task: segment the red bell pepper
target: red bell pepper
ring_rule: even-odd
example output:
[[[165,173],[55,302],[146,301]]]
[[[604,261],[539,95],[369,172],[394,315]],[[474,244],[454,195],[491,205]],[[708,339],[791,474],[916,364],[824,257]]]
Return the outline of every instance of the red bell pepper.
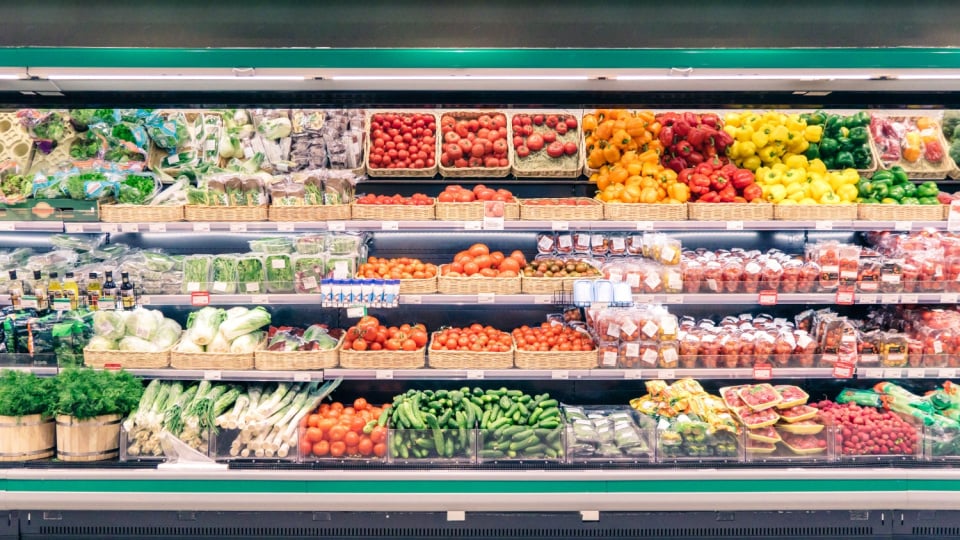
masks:
[[[686,137],[692,128],[691,124],[685,121],[679,121],[673,125],[675,134],[681,137]]]
[[[687,141],[696,148],[701,148],[704,144],[707,139],[706,133],[704,127],[697,126],[691,130],[688,134],[686,138]]]
[[[719,130],[715,141],[715,145],[720,152],[722,152],[728,147],[733,144],[734,140],[726,131]]]
[[[728,163],[722,166],[720,170],[729,178],[732,178],[739,169],[736,165]]]
[[[713,173],[715,169],[709,162],[704,162],[696,165],[696,172],[700,174],[709,175]]]
[[[658,137],[661,144],[664,148],[668,148],[674,144],[674,130],[672,126],[664,126],[661,130]]]
[[[674,112],[667,112],[656,116],[656,121],[660,123],[662,126],[667,127],[673,126],[676,122],[682,119],[682,118],[678,113]]]
[[[720,198],[722,202],[734,202],[734,200],[737,196],[737,193],[731,184],[727,184],[719,193]]]
[[[687,163],[685,159],[678,157],[673,157],[667,161],[664,165],[678,173],[687,167]]]
[[[699,196],[698,202],[704,202],[708,203],[715,202],[720,202],[719,194],[713,191],[709,191]]]
[[[696,113],[690,112],[684,112],[682,116],[684,121],[691,126],[696,126],[700,124],[700,119]]]
[[[690,183],[690,178],[694,173],[694,168],[685,168],[679,172],[677,180],[682,183],[689,185]]]
[[[705,113],[700,116],[700,122],[705,125],[715,128],[719,128],[720,121],[719,116],[713,113]]]
[[[744,169],[740,169],[735,172],[731,178],[731,183],[736,189],[741,191],[749,185],[753,183],[755,179],[754,175],[751,171]]]
[[[719,158],[720,157],[715,155],[710,157],[710,159],[704,162],[708,164],[715,170],[719,170],[724,166],[725,162]]]
[[[711,177],[711,187],[715,190],[722,193],[722,191],[729,186],[729,179],[719,171],[715,171]]]
[[[762,189],[757,183],[753,183],[743,188],[743,196],[748,202],[752,202],[753,200],[761,198],[763,194]]]
[[[682,157],[688,158],[690,154],[695,150],[692,144],[686,140],[682,140],[673,146],[673,153]]]
[[[703,162],[705,159],[703,155],[699,152],[694,151],[686,156],[687,161],[692,165],[696,165]]]
[[[692,193],[698,193],[702,194],[710,191],[711,181],[708,175],[697,173],[693,173],[689,179],[689,186]]]

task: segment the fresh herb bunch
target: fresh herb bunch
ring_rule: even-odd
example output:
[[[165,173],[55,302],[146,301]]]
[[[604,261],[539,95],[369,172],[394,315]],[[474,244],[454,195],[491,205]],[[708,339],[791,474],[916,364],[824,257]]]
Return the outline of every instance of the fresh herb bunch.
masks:
[[[70,150],[70,156],[75,159],[80,160],[86,160],[91,159],[97,156],[101,149],[101,142],[98,136],[90,130],[85,133],[80,135],[72,142]]]
[[[145,175],[129,174],[125,178],[121,184],[118,198],[118,202],[125,204],[144,204],[149,198],[153,196],[156,189],[156,184],[152,176]]]
[[[123,371],[116,372],[87,369],[66,369],[52,379],[52,401],[47,411],[50,416],[65,415],[82,420],[112,414],[126,415],[138,405],[143,392],[143,386],[140,380]]]
[[[5,370],[0,377],[0,416],[19,417],[36,414],[41,414],[49,410],[52,385],[52,379],[42,379],[31,373],[9,370]]]

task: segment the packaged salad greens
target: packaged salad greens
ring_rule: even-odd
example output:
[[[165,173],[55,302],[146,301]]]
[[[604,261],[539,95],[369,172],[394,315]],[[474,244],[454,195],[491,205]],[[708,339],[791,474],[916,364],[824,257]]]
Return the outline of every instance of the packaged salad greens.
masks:
[[[230,255],[216,255],[212,261],[212,274],[211,278],[212,286],[212,292],[216,294],[232,294],[237,292],[238,272],[237,257]]]
[[[293,260],[295,283],[295,289],[297,293],[316,293],[320,292],[320,285],[324,276],[325,262],[325,257],[322,253],[315,255],[296,255]]]
[[[307,255],[315,255],[324,252],[326,244],[326,235],[318,234],[309,234],[307,235],[300,236],[295,239],[295,247],[297,253]]]
[[[324,277],[330,279],[348,279],[356,274],[357,261],[355,255],[334,255],[332,254],[327,257],[325,267],[326,269]]]
[[[293,239],[286,237],[270,237],[248,241],[250,251],[255,253],[276,254],[284,254],[293,252]]]
[[[185,257],[183,264],[184,271],[183,292],[187,294],[194,292],[210,291],[210,280],[212,260],[212,256],[208,255],[192,255]]]
[[[332,254],[341,255],[354,254],[358,252],[363,242],[363,237],[355,234],[338,233],[336,234],[331,234],[327,236],[327,250]]]
[[[272,293],[290,293],[294,291],[294,272],[291,255],[285,254],[270,254],[265,257],[266,285],[267,292]]]
[[[263,292],[265,289],[265,282],[264,263],[262,255],[254,253],[237,256],[237,278],[238,288],[241,292],[254,294]]]

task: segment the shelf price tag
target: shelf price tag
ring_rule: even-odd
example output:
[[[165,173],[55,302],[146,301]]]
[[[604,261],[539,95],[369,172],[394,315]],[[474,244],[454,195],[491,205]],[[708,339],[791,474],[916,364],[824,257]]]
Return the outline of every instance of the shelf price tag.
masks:
[[[898,294],[884,294],[880,296],[880,303],[885,304],[897,304],[900,298]]]
[[[399,229],[399,223],[396,221],[383,221],[381,224],[381,230],[388,231],[395,231]]]
[[[210,305],[210,296],[209,292],[191,292],[191,306],[198,307],[202,307]]]
[[[247,232],[247,223],[230,223],[229,228],[230,232]]]
[[[897,379],[902,378],[903,370],[899,368],[887,368],[882,370],[883,374],[883,378],[888,379]]]
[[[669,369],[662,369],[657,371],[657,379],[675,379],[676,375],[675,370]]]
[[[753,369],[753,378],[759,380],[768,380],[772,378],[772,366],[768,364],[756,364]]]
[[[354,306],[347,308],[346,313],[347,318],[361,318],[367,315],[367,308],[364,306]]]
[[[555,221],[551,223],[551,227],[553,231],[569,231],[569,222],[563,221]]]
[[[947,222],[947,231],[954,232],[960,231],[960,200],[951,200]]]
[[[907,232],[911,231],[913,227],[913,223],[909,221],[896,221],[894,224],[894,231],[902,231]]]
[[[203,371],[203,379],[210,381],[217,381],[222,380],[222,371]]]
[[[165,223],[152,223],[148,225],[148,231],[152,233],[164,233],[168,230]]]
[[[327,229],[332,232],[341,232],[345,231],[346,227],[345,222],[341,221],[328,221],[327,224]]]
[[[495,293],[478,293],[477,296],[477,304],[491,304],[495,303],[496,296]]]
[[[903,294],[900,298],[900,304],[914,304],[918,303],[919,299],[919,295],[915,294]]]
[[[684,304],[684,294],[666,294],[667,303],[672,304]]]
[[[100,231],[104,233],[117,233],[119,230],[119,225],[115,223],[102,223],[100,226]]]
[[[252,295],[250,299],[251,304],[261,305],[265,305],[269,304],[270,297],[267,295]]]
[[[192,228],[194,232],[210,232],[211,228],[209,223],[194,223]]]
[[[400,298],[402,299],[402,303],[407,304],[414,305],[418,305],[422,304],[422,295],[404,295]]]
[[[726,224],[726,229],[733,231],[740,231],[744,230],[744,221],[728,221]]]
[[[83,233],[84,229],[83,224],[79,223],[67,223],[65,226],[66,233]]]
[[[484,211],[483,226],[485,230],[504,230],[505,201],[484,201]]]
[[[0,222],[0,232],[10,232],[15,231],[15,225],[17,225],[13,222]]]
[[[637,221],[636,224],[636,230],[641,231],[654,231],[654,222],[650,221]]]
[[[943,379],[952,379],[957,377],[957,368],[940,368],[937,373],[937,377]]]
[[[871,369],[864,369],[862,373],[862,377],[869,379],[880,379],[884,378],[884,369],[873,368]]]
[[[829,231],[833,230],[833,221],[815,221],[815,230]]]
[[[464,230],[482,230],[483,226],[483,221],[464,221]]]
[[[292,232],[296,229],[294,223],[290,222],[277,222],[277,232]]]
[[[565,380],[569,379],[569,372],[565,370],[555,370],[551,372],[551,378],[558,380]]]
[[[126,224],[121,224],[120,228],[121,232],[126,233],[139,233],[139,224],[133,223]]]
[[[377,370],[375,373],[375,379],[385,379],[389,380],[394,378],[394,372],[391,370]]]
[[[769,306],[777,305],[778,295],[776,290],[764,290],[759,292],[758,305]]]
[[[104,371],[119,371],[122,369],[122,365],[118,363],[105,363],[103,367]]]
[[[861,294],[858,298],[859,304],[874,304],[878,303],[880,299],[880,295],[870,294]]]
[[[624,378],[626,379],[637,380],[642,379],[642,370],[632,369],[628,369],[624,371]]]
[[[945,303],[954,304],[958,302],[958,293],[942,293],[940,296],[940,303]]]
[[[925,369],[921,368],[911,368],[907,370],[907,377],[913,379],[920,379],[924,378],[926,373]]]
[[[474,380],[481,380],[485,378],[485,372],[482,370],[467,370],[466,375],[467,379]]]
[[[854,365],[850,363],[846,362],[837,362],[834,366],[832,374],[834,378],[838,378],[847,379],[852,378],[854,373]]]
[[[308,373],[298,372],[299,373],[294,373],[293,378],[295,382],[312,382],[312,374]]]
[[[836,304],[841,305],[853,305],[855,302],[855,289],[851,286],[844,286],[839,288],[836,294]]]

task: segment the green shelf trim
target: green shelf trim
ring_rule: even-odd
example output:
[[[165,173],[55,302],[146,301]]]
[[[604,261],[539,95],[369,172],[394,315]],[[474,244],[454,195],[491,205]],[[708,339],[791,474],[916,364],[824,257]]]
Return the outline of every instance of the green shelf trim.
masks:
[[[633,480],[536,481],[522,480],[425,480],[293,481],[238,478],[229,480],[111,479],[82,480],[52,479],[7,479],[0,487],[10,493],[23,492],[170,493],[289,493],[438,494],[495,494],[499,493],[532,494],[604,493],[724,493],[854,492],[960,491],[960,483],[945,480],[869,479],[815,479]]]
[[[895,68],[952,69],[960,68],[960,48],[762,48],[740,49],[497,49],[415,49],[233,48],[142,48],[10,47],[0,49],[0,66],[83,68],[349,68],[460,68],[545,69],[688,68],[877,69]]]

